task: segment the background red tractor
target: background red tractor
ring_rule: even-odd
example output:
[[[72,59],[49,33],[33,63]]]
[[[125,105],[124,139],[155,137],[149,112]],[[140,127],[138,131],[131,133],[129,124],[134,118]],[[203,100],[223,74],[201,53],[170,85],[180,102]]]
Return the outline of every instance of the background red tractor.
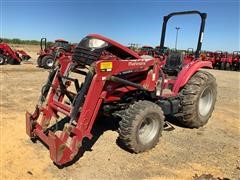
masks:
[[[154,48],[150,46],[145,46],[141,47],[139,52],[138,53],[140,56],[145,55],[155,56],[154,55]]]
[[[16,65],[20,64],[22,60],[26,60],[25,61],[30,59],[31,58],[25,51],[21,50],[14,50],[6,43],[2,42],[2,40],[0,40],[0,65],[2,65],[6,63],[9,64]]]
[[[193,48],[189,48],[185,51],[184,60],[184,64],[187,64],[191,62],[195,59],[194,50]]]
[[[54,59],[61,53],[65,54],[66,55],[71,55],[73,50],[75,47],[76,46],[71,44],[67,41],[62,39],[57,39],[53,45],[49,47],[47,47],[47,39],[45,38],[41,38],[40,45],[40,49],[41,47],[39,54],[38,52],[39,58],[38,56],[37,63],[39,67],[42,67],[48,69],[52,68],[52,67],[54,63]]]
[[[240,51],[233,51],[231,59],[232,59],[231,62],[232,60],[232,64],[231,69],[235,71],[239,71],[240,69]]]
[[[227,52],[218,51],[214,52],[206,52],[206,60],[212,62],[212,64],[215,69],[224,70],[231,70],[238,71],[239,69],[240,55],[240,51],[234,51],[234,52],[230,54]]]
[[[214,54],[215,61],[214,59],[215,63],[214,64],[214,69],[219,69],[220,70],[222,65],[222,61],[221,60],[223,56],[224,56],[222,51],[216,51]]]
[[[213,67],[215,67],[215,53],[210,51],[207,51],[206,54],[206,60],[211,62]]]
[[[230,56],[228,53],[229,52],[223,52],[221,55],[221,62],[220,69],[223,70],[231,70],[232,62],[231,54]]]
[[[82,145],[83,138],[91,139],[93,137],[92,128],[99,114],[107,114],[114,118],[119,117],[119,142],[130,151],[136,153],[140,153],[151,149],[156,146],[162,133],[166,116],[176,117],[176,119],[185,126],[191,128],[199,128],[207,123],[213,111],[216,100],[216,80],[210,73],[200,70],[200,68],[212,68],[211,62],[198,60],[202,44],[202,36],[204,31],[205,21],[207,14],[196,11],[187,11],[172,13],[164,17],[160,48],[160,52],[164,52],[165,33],[168,20],[173,16],[177,15],[196,14],[202,18],[197,48],[195,52],[194,61],[185,66],[183,63],[183,58],[181,54],[177,52],[171,52],[168,56],[165,63],[154,57],[145,59],[130,49],[112,40],[97,34],[91,34],[82,39],[74,51],[72,58],[67,56],[63,56],[58,59],[59,65],[54,67],[50,72],[48,80],[42,89],[39,101],[33,114],[26,112],[26,132],[34,142],[38,138],[46,144],[49,148],[51,159],[58,165],[63,165],[74,161]],[[103,56],[102,55],[105,51],[109,52]]]
[[[166,58],[168,55],[170,51],[171,50],[167,47],[165,47],[163,48],[163,52],[159,52],[162,51],[160,48],[160,46],[156,46],[154,49],[154,56],[156,57],[160,55],[160,54]]]

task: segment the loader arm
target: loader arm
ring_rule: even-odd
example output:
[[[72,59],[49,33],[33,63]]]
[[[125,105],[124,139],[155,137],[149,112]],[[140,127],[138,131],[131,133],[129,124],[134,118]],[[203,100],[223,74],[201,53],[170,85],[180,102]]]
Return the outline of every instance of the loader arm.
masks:
[[[46,92],[43,99],[48,97],[47,105],[43,106],[39,105],[35,112],[39,111],[42,117],[38,120],[39,117],[31,114],[27,112],[26,114],[27,134],[32,138],[38,137],[45,143],[48,145],[50,152],[50,157],[56,164],[61,165],[73,160],[73,159],[78,152],[81,146],[83,138],[86,137],[90,139],[92,138],[91,130],[101,106],[106,97],[109,92],[105,86],[111,82],[121,85],[120,87],[129,87],[124,90],[130,91],[139,89],[145,91],[155,91],[155,85],[159,76],[160,61],[157,59],[150,59],[146,60],[142,59],[136,60],[100,60],[93,64],[85,74],[86,76],[84,81],[80,89],[75,96],[71,105],[64,103],[64,97],[69,93],[68,88],[70,86],[68,74],[72,71],[77,71],[74,66],[76,65],[67,57],[63,57],[58,60],[61,65],[58,70],[54,73],[54,77],[49,94]],[[146,79],[142,79],[139,83],[135,82],[131,82],[119,75],[125,72],[130,72],[141,73],[146,72]],[[59,112],[69,118],[62,129],[54,129],[53,126],[49,127],[51,120],[59,117]],[[58,123],[54,126],[57,127]]]

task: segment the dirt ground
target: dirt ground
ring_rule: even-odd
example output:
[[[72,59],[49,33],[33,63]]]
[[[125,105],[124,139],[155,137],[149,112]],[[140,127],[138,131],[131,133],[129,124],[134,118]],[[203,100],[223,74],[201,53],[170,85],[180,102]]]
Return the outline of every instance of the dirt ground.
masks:
[[[119,147],[116,141],[118,135],[111,121],[97,124],[98,131],[97,135],[88,147],[82,157],[76,162],[73,165],[60,169],[52,163],[47,148],[39,142],[33,144],[29,139],[25,132],[25,110],[33,111],[39,95],[41,85],[45,82],[48,71],[36,67],[36,48],[30,52],[33,57],[30,62],[17,66],[5,65],[0,67],[0,75],[1,97],[0,106],[1,110],[0,117],[0,127],[1,131],[0,138],[1,145],[0,149],[1,173],[0,179],[105,179],[192,179],[195,175],[199,176],[203,174],[211,174],[215,177],[235,179],[240,179],[240,109],[239,105],[240,101],[240,73],[212,70],[209,71],[217,77],[218,91],[218,95],[215,110],[208,124],[202,128],[198,129],[187,129],[173,124],[174,130],[170,131],[164,131],[159,143],[155,148],[150,151],[139,154],[132,154]]]

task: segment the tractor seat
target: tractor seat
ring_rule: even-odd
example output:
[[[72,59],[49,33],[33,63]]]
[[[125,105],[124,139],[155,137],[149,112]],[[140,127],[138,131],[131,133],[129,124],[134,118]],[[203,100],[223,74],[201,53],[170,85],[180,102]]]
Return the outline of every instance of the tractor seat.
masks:
[[[166,60],[166,64],[163,67],[164,74],[165,73],[169,75],[173,75],[175,76],[181,71],[183,62],[183,55],[181,53],[175,52],[171,52],[168,56]]]

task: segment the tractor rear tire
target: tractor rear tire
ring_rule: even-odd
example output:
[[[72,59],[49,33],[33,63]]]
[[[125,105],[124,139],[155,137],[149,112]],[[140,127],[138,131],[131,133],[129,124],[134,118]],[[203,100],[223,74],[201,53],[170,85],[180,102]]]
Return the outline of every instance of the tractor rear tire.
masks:
[[[217,71],[218,70],[221,70],[221,62],[218,62],[216,66]]]
[[[119,139],[120,143],[130,151],[136,153],[144,152],[155,147],[158,142],[162,132],[164,124],[164,115],[161,107],[156,104],[149,101],[138,101],[131,105],[121,114],[122,119],[119,123]]]
[[[54,58],[51,56],[48,55],[42,58],[42,66],[46,69],[51,69],[53,67],[54,63]]]
[[[232,66],[232,71],[238,71],[240,66],[240,64],[238,64],[234,63]]]
[[[217,96],[217,87],[216,80],[213,75],[205,71],[198,71],[198,72],[194,74],[188,82],[183,88],[180,93],[183,97],[182,104],[183,116],[179,119],[181,123],[187,127],[192,128],[198,128],[206,124],[211,116],[214,109],[215,104]]]
[[[0,65],[4,65],[6,61],[6,57],[5,56],[0,54]]]
[[[226,70],[226,63],[225,62],[221,62],[220,69],[222,70]]]
[[[42,57],[40,55],[37,60],[37,66],[39,67],[43,67],[42,62]]]

